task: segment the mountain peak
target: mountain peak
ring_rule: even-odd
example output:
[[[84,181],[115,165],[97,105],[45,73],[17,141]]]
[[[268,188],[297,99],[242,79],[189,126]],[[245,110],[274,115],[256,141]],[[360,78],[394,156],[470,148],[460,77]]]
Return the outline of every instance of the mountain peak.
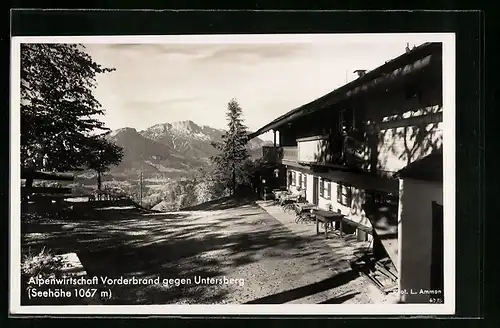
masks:
[[[201,128],[197,124],[190,120],[186,120],[184,121],[180,121],[172,122],[171,124],[173,128],[180,130],[184,130],[196,132],[200,130]]]
[[[109,137],[114,137],[120,134],[136,134],[138,133],[136,129],[135,128],[127,127],[123,127],[125,128],[120,128],[112,131],[109,133]]]

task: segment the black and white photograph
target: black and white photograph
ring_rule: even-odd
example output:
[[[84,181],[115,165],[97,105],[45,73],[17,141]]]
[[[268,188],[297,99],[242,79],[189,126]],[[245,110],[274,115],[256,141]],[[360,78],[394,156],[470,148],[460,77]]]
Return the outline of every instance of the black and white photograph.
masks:
[[[455,301],[455,36],[451,33],[351,34],[305,34],[31,37],[12,37],[11,108],[11,199],[10,238],[11,248],[10,311],[15,314],[412,314],[453,314]]]

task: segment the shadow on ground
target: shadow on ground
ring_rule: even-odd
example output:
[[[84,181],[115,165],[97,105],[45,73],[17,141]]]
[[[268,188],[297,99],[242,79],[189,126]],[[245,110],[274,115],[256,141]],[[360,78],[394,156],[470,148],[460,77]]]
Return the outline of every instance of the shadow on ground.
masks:
[[[30,224],[22,226],[22,247],[36,250],[45,247],[57,253],[76,252],[89,276],[116,278],[123,277],[160,278],[160,284],[132,285],[101,285],[100,288],[110,288],[114,296],[104,304],[169,304],[270,303],[274,304],[288,302],[344,284],[355,278],[352,272],[337,274],[334,267],[342,261],[342,249],[333,250],[325,248],[324,240],[315,235],[296,236],[249,199],[224,199],[174,213],[145,213],[136,209],[101,209],[78,214],[72,219],[54,223],[51,231],[43,230],[44,224]],[[197,284],[194,277],[223,277],[245,280],[244,286],[234,284]],[[186,278],[191,281],[176,285],[172,280],[167,286],[161,282],[170,279]]]
[[[285,303],[324,291],[330,289],[343,285],[354,279],[358,277],[358,273],[353,271],[347,271],[316,283],[289,290],[276,294],[257,299],[250,301],[245,304],[280,304]]]

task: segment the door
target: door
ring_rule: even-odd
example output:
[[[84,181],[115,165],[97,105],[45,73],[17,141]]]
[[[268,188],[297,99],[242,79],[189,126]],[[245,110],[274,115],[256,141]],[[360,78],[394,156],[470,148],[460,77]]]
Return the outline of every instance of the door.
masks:
[[[431,266],[431,290],[440,290],[442,291],[440,295],[434,295],[433,298],[439,298],[441,302],[444,302],[444,256],[443,241],[444,237],[443,220],[443,206],[434,201],[432,204],[432,243]]]
[[[313,177],[313,204],[315,205],[319,205],[319,181],[318,177]]]

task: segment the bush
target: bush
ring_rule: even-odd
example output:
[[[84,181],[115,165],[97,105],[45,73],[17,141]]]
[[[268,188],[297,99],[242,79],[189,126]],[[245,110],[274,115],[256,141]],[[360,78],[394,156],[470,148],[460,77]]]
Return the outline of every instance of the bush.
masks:
[[[75,196],[81,196],[86,195],[90,193],[90,188],[89,188],[85,186],[81,183],[76,182],[68,185],[67,186],[67,187],[72,189],[72,195]]]
[[[26,278],[35,277],[48,278],[60,276],[63,265],[61,259],[57,256],[53,254],[44,248],[38,253],[32,253],[30,248],[26,254],[23,254],[21,262],[21,275]]]
[[[28,213],[22,212],[21,215],[21,222],[24,223],[28,223],[39,222],[47,218],[39,213]]]

